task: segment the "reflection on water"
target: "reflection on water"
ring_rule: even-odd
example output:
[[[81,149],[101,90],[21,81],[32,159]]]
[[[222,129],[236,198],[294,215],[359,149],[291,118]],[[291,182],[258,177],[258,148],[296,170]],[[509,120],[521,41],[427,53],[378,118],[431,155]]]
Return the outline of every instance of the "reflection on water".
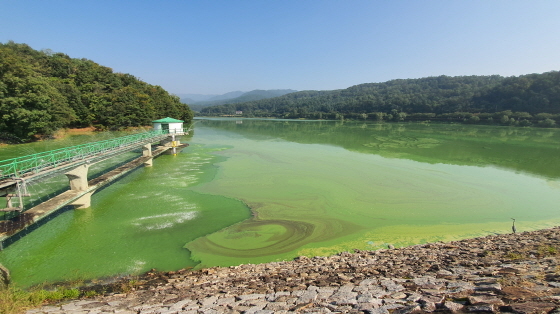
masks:
[[[197,211],[192,211],[186,212],[162,214],[143,217],[133,220],[132,224],[146,230],[156,230],[170,228],[176,225],[176,224],[180,224],[188,220],[192,220],[196,217]]]
[[[223,165],[218,179],[195,189],[205,193],[214,193],[244,200],[256,213],[256,218],[188,243],[186,246],[203,265],[220,265],[288,259],[298,255],[324,255],[352,249],[377,249],[391,244],[404,245],[510,232],[511,216],[523,221],[524,230],[547,227],[560,222],[556,206],[560,199],[560,191],[557,186],[560,169],[558,161],[560,140],[558,130],[527,129],[461,125],[391,124],[377,124],[331,121],[277,121],[245,119],[242,125],[226,119],[197,120],[198,140],[214,144],[226,140],[234,147],[221,153],[229,158]]]
[[[197,120],[197,126],[208,126],[237,133],[253,140],[258,140],[279,138],[287,141],[308,144],[322,144],[335,145],[349,150],[392,158],[402,158],[431,163],[443,163],[460,165],[493,166],[503,167],[549,177],[560,178],[560,168],[557,157],[560,152],[560,130],[556,129],[522,128],[466,125],[462,124],[421,124],[417,123],[403,124],[386,123],[382,124],[332,121],[277,121],[253,119],[246,119],[242,126],[235,124],[233,120],[221,119]]]

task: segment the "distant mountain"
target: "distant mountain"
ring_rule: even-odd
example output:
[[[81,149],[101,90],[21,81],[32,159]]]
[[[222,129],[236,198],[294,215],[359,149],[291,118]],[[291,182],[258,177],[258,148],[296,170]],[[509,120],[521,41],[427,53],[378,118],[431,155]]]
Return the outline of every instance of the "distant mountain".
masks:
[[[248,92],[242,92],[238,91],[234,92],[230,92],[222,95],[212,97],[206,101],[185,102],[195,111],[199,111],[206,107],[227,104],[243,103],[244,102],[254,101],[271,98],[282,96],[290,93],[297,92],[296,90],[286,89],[284,90],[255,90]]]
[[[525,126],[535,124],[545,127],[560,124],[560,71],[552,71],[539,74],[529,74],[516,77],[502,77],[498,75],[486,76],[441,76],[416,79],[400,79],[379,83],[366,83],[339,90],[325,91],[303,91],[272,98],[235,103],[231,102],[226,104],[204,108],[200,113],[209,116],[230,115],[242,110],[244,116],[321,119],[364,119],[402,121],[412,120],[455,121],[473,123],[499,123],[505,125],[518,125]]]
[[[208,101],[217,101],[231,99],[238,97],[246,93],[242,91],[232,91],[234,92],[229,92],[225,94],[212,97],[207,100]]]
[[[296,90],[286,89],[288,90],[254,90],[243,94],[236,98],[232,99],[226,103],[238,103],[250,101],[254,101],[258,100],[265,99],[282,96],[290,93],[297,92]]]
[[[213,95],[195,94],[176,94],[181,100],[183,102],[188,104],[203,101],[210,100],[211,98],[219,96],[220,95]]]

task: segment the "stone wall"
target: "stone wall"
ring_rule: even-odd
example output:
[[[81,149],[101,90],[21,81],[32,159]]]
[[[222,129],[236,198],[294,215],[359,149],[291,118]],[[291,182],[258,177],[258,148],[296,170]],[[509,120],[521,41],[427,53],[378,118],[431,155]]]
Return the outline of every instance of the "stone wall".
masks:
[[[3,288],[8,286],[10,282],[10,273],[8,269],[1,264],[0,265],[0,288]]]
[[[446,243],[435,243],[395,249],[347,252],[328,257],[300,257],[291,261],[221,268],[217,267],[194,271],[158,272],[154,270],[138,278],[128,278],[104,287],[104,291],[112,291],[108,295],[35,310],[28,313],[51,313],[59,311],[144,313],[255,313],[260,314],[283,313],[346,313],[403,314],[419,312],[560,313],[560,266],[558,262],[560,247],[560,227],[539,231],[486,237]]]

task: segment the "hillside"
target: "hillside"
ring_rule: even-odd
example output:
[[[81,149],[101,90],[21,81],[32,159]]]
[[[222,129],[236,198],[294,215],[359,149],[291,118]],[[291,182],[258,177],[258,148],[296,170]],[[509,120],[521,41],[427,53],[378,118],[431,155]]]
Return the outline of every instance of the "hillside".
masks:
[[[54,53],[50,51],[37,51],[25,44],[9,42],[5,44],[0,43],[0,129],[0,140],[28,141],[41,137],[48,137],[61,128],[94,126],[104,129],[113,129],[149,125],[153,120],[168,116],[184,120],[188,122],[192,119],[193,113],[187,105],[181,103],[178,97],[171,95],[161,87],[148,84],[129,74],[115,73],[110,68],[102,66],[90,60],[72,58],[62,53]]]
[[[468,120],[476,115],[470,122],[484,122],[496,119],[502,119],[505,115],[504,123],[520,123],[524,120],[529,124],[548,119],[557,119],[560,112],[560,72],[554,71],[541,74],[532,74],[507,78],[496,75],[490,76],[463,76],[455,77],[443,76],[414,79],[405,79],[393,80],[382,83],[366,83],[339,90],[327,91],[303,91],[263,100],[209,107],[202,110],[201,115],[229,115],[241,110],[244,116],[291,118],[330,119],[350,118],[359,119],[393,120],[400,121],[409,119],[416,120]]]
[[[282,96],[297,91],[288,89],[286,90],[254,90],[246,93],[240,92],[233,92],[218,96],[213,97],[208,100],[204,101],[200,101],[189,103],[192,109],[198,112],[205,108],[210,106],[214,106],[226,104],[234,104],[247,102],[251,101],[255,101]]]

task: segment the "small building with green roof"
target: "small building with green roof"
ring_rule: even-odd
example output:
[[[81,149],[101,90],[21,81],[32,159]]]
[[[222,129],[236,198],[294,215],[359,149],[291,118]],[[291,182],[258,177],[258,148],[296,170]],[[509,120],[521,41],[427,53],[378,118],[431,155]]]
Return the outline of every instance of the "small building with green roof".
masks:
[[[171,134],[183,135],[184,133],[183,125],[184,121],[168,117],[161,119],[152,121],[154,130],[167,130]]]

